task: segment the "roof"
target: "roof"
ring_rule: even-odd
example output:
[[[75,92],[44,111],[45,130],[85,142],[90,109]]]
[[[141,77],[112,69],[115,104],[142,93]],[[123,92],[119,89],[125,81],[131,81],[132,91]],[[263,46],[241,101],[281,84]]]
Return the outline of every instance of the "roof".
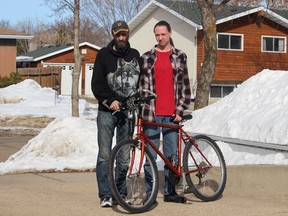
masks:
[[[25,33],[16,31],[16,30],[9,29],[2,27],[0,27],[0,38],[3,39],[31,39],[34,37],[30,35],[29,35]]]
[[[146,19],[149,15],[153,13],[156,9],[161,8],[167,11],[183,20],[195,28],[200,28],[201,26],[197,20],[199,20],[200,20],[201,16],[195,13],[189,13],[195,15],[195,19],[189,19],[186,15],[186,18],[184,14],[186,14],[181,10],[177,10],[177,8],[179,9],[183,6],[184,8],[187,3],[187,2],[170,1],[164,2],[166,1],[159,1],[151,0],[140,12],[139,10],[138,14],[131,19],[128,24],[131,31],[135,28]],[[191,10],[191,3],[189,3],[190,7],[189,7]],[[163,4],[166,3],[168,4]],[[198,19],[197,18],[198,15]]]
[[[33,51],[26,53],[21,56],[17,56],[16,59],[16,61],[20,62],[25,61],[38,61],[55,55],[60,54],[64,52],[69,51],[74,49],[74,45],[72,44],[65,44],[63,45],[59,45],[43,47]],[[97,46],[87,42],[84,42],[79,44],[79,47],[85,46],[86,45],[93,48],[97,50],[100,50],[101,48]]]
[[[132,30],[147,18],[151,14],[158,8],[161,8],[165,10],[178,17],[189,24],[193,27],[197,29],[202,29],[201,22],[201,16],[199,6],[197,3],[185,2],[186,1],[163,0],[152,0],[129,22],[129,28]],[[238,18],[260,11],[265,11],[263,16],[287,28],[288,28],[288,10],[270,10],[262,6],[258,7],[254,7],[232,6],[226,5],[224,9],[220,12],[216,14],[217,24],[223,23]]]

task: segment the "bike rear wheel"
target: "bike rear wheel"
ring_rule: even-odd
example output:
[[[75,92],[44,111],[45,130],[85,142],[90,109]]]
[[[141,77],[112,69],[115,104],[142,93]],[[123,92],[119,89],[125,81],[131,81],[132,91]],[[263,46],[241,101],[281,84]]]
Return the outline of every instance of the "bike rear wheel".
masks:
[[[183,169],[186,176],[186,180],[189,187],[188,191],[193,193],[196,197],[204,201],[213,201],[218,199],[222,194],[225,188],[227,175],[226,164],[222,153],[215,141],[208,137],[203,135],[198,135],[192,138],[196,141],[193,145],[190,141],[185,147],[183,155]]]
[[[149,151],[145,147],[144,151],[143,160],[141,160],[141,145],[138,141],[132,140],[126,140],[119,143],[113,148],[109,163],[109,182],[112,193],[116,202],[122,206],[126,210],[131,213],[139,213],[148,211],[156,201],[157,193],[158,195],[158,187],[159,181],[157,168],[156,163],[153,158]],[[145,182],[146,183],[144,171],[144,166],[150,166],[151,170],[151,176],[147,177],[147,181],[150,181],[152,184],[152,188],[151,193],[147,194]]]

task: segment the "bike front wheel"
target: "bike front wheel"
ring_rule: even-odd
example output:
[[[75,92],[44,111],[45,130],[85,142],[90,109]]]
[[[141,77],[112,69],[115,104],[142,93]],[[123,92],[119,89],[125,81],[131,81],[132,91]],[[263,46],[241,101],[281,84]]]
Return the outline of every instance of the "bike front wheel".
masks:
[[[194,143],[189,142],[185,147],[183,155],[183,169],[186,176],[186,180],[189,187],[187,190],[192,193],[198,198],[204,201],[213,201],[218,199],[222,194],[224,190],[226,183],[227,174],[226,165],[223,155],[220,149],[214,140],[207,136],[202,135],[198,135],[193,137]]]
[[[141,143],[137,141],[133,140],[126,140],[117,144],[113,149],[110,157],[109,164],[109,182],[113,197],[116,201],[119,204],[126,210],[131,213],[140,213],[148,211],[156,201],[156,199],[158,192],[158,187],[159,181],[157,168],[156,163],[148,149],[144,148],[144,150],[141,149]],[[151,188],[151,192],[147,195],[147,181]],[[144,170],[144,167],[150,170],[148,175]]]

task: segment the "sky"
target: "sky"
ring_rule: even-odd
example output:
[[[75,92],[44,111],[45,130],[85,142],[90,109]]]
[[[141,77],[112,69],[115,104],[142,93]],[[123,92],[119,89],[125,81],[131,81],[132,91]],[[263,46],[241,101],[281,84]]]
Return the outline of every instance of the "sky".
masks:
[[[44,4],[44,0],[2,0],[1,2],[0,13],[0,20],[8,20],[12,26],[24,20],[40,21],[46,23],[52,22],[55,18],[55,16],[52,16],[53,12],[48,6]]]
[[[11,116],[15,117],[26,115],[56,117],[53,121],[36,136],[27,142],[19,151],[12,155],[5,161],[0,163],[0,175],[48,170],[62,171],[68,169],[81,171],[95,168],[98,150],[96,133],[97,127],[95,119],[97,115],[97,104],[92,104],[80,99],[80,118],[71,118],[71,101],[69,96],[59,96],[55,104],[55,92],[50,88],[43,88],[34,81],[29,79],[18,84],[0,89],[0,118]],[[192,111],[193,119],[184,123],[185,130],[192,133],[201,133],[247,140],[271,143],[279,145],[288,145],[288,71],[279,71],[263,70],[237,87],[235,91],[217,102],[197,111]],[[263,149],[255,149],[243,146],[235,146],[221,141],[217,141],[226,161],[227,166],[238,165],[288,165],[288,153]],[[156,161],[160,170],[162,169],[160,161]]]

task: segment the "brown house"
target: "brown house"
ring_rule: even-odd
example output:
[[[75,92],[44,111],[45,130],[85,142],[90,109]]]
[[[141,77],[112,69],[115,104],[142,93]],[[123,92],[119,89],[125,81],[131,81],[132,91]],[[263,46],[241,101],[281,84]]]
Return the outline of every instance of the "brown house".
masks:
[[[224,10],[216,14],[217,36],[217,63],[210,94],[210,101],[221,98],[228,94],[236,88],[237,84],[241,83],[264,69],[277,70],[288,70],[288,10],[270,10],[262,6],[256,7],[227,6]],[[185,1],[161,0],[151,0],[143,10],[139,13],[128,23],[131,31],[130,38],[130,43],[142,53],[152,48],[156,43],[153,32],[153,28],[156,23],[161,20],[166,20],[171,25],[172,31],[172,36],[175,46],[184,51],[187,55],[187,62],[190,81],[194,94],[197,84],[197,78],[204,60],[204,45],[203,28],[201,24],[201,16],[198,4]]]
[[[263,10],[251,10],[243,16],[226,21],[217,25],[217,44],[218,48],[217,55],[217,62],[210,95],[211,98],[217,98],[222,97],[233,91],[236,85],[241,83],[264,69],[279,70],[288,70],[288,48],[287,44],[288,28],[288,23],[281,21],[281,18],[276,19],[277,13],[263,8]],[[198,48],[197,57],[197,73],[199,73],[201,69],[201,64],[204,60],[204,43],[203,32],[202,30],[197,33],[197,44]],[[285,15],[288,16],[288,10]]]
[[[16,54],[17,56],[16,41],[19,40],[24,40],[33,38],[33,36],[28,35],[24,33],[9,29],[1,27],[0,28],[0,77],[4,77],[5,76],[9,77],[12,72],[16,72]]]
[[[74,67],[74,46],[70,44],[65,45],[53,46],[49,46],[38,49],[17,57],[17,67],[19,71],[21,67],[22,68],[43,68],[56,66],[60,66],[62,69],[60,78],[59,82],[61,90],[61,95],[71,95],[72,81],[72,71]],[[82,66],[79,85],[79,95],[92,96],[91,85],[91,81],[93,69],[94,62],[100,47],[99,47],[87,42],[79,43],[80,54],[84,56],[84,60]],[[41,71],[39,75],[41,77]]]

